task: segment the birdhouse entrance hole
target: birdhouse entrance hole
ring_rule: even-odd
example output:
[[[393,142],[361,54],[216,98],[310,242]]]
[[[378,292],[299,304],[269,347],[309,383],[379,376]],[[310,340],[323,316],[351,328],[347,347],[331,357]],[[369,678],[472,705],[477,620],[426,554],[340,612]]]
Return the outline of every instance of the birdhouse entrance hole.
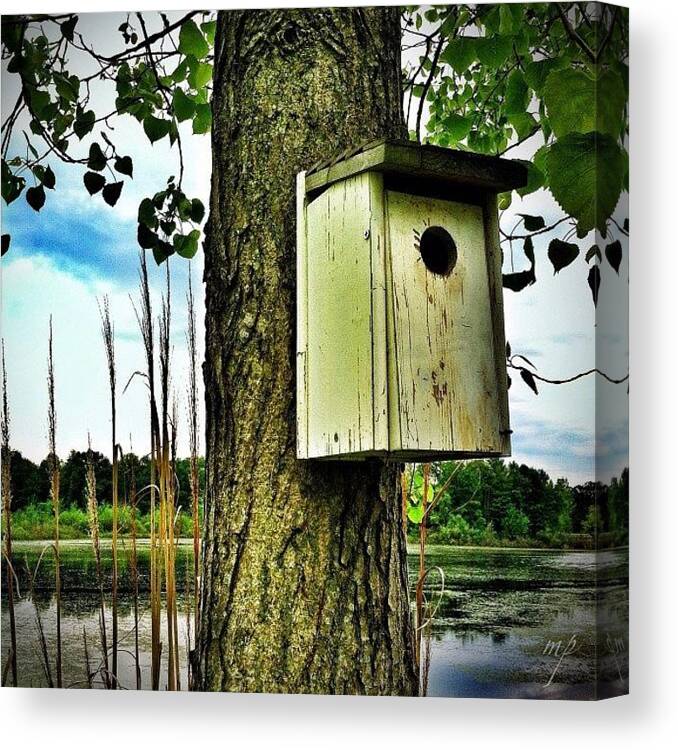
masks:
[[[432,273],[443,276],[448,276],[456,265],[457,259],[457,250],[455,242],[447,230],[439,226],[430,226],[422,234],[419,247],[422,260],[427,269]]]

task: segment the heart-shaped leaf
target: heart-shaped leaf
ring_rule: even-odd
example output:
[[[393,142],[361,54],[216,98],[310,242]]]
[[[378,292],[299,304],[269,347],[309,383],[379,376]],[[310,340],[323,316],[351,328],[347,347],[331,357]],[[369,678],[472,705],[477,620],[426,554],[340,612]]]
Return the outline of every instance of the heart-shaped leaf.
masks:
[[[169,120],[157,118],[152,115],[147,115],[143,121],[143,125],[144,131],[151,142],[153,143],[165,137],[169,133],[170,129],[171,121]]]
[[[154,258],[157,264],[160,265],[169,257],[174,253],[174,248],[170,243],[160,240],[153,248],[153,252]]]
[[[75,133],[80,140],[92,130],[94,126],[96,117],[94,111],[90,110],[83,112],[79,112],[76,117],[73,127]]]
[[[198,223],[202,222],[205,214],[205,209],[203,203],[199,199],[195,198],[191,200],[190,218],[192,222]]]
[[[617,240],[609,244],[605,247],[605,257],[618,275],[622,257],[622,247],[620,241]]]
[[[96,171],[102,171],[106,166],[107,160],[101,148],[98,143],[94,142],[90,146],[87,165],[89,169]]]
[[[198,242],[200,235],[200,231],[196,229],[191,231],[188,235],[175,235],[173,239],[173,244],[174,248],[179,255],[185,258],[190,259],[194,257],[198,249]]]
[[[545,222],[543,216],[536,216],[525,214],[517,214],[523,218],[525,228],[528,232],[532,232],[537,231],[545,227]]]
[[[120,173],[133,178],[133,162],[130,156],[124,156],[122,157],[116,157],[114,164],[114,169]]]
[[[28,203],[35,211],[39,212],[44,205],[46,197],[44,189],[42,185],[38,185],[30,188],[26,191],[26,199]]]
[[[141,248],[146,249],[154,248],[159,241],[158,236],[145,224],[141,223],[138,225],[137,238],[138,242]]]
[[[124,184],[121,180],[120,182],[108,183],[103,189],[102,195],[105,202],[112,207],[115,206],[120,196]]]
[[[95,172],[86,172],[83,178],[84,184],[90,195],[92,195],[100,191],[106,185],[106,181],[104,176]]]
[[[548,257],[553,265],[555,274],[573,262],[579,256],[579,247],[573,243],[568,243],[558,239],[554,239],[549,244],[548,253]]]
[[[42,182],[43,186],[49,189],[54,189],[56,181],[55,175],[50,166],[47,166],[42,177]]]

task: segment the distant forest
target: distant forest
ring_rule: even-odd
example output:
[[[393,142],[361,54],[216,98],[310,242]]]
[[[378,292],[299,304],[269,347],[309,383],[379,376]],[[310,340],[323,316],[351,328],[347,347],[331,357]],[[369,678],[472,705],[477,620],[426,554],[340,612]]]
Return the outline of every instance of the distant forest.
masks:
[[[429,540],[433,543],[494,545],[508,543],[517,545],[533,544],[568,547],[592,547],[596,536],[600,546],[628,543],[629,484],[628,468],[608,484],[592,481],[572,486],[566,479],[552,480],[544,470],[501,460],[477,460],[463,463],[446,462],[432,465],[432,484],[442,486],[453,471],[454,476],[428,518]],[[11,451],[12,510],[17,511],[49,501],[48,457],[37,465],[17,451]],[[61,508],[76,508],[86,512],[86,472],[87,452],[73,450],[61,465]],[[151,483],[148,458],[129,453],[121,461],[121,491],[126,496],[134,481],[137,492]],[[93,451],[99,505],[111,504],[111,465],[109,459],[99,452]],[[176,461],[178,488],[177,505],[186,510],[190,509],[189,462],[187,458]],[[138,509],[142,515],[149,512],[149,492],[139,496]],[[410,476],[412,486],[421,485],[416,480],[422,469],[419,465]],[[200,482],[204,488],[204,459],[200,458]],[[416,535],[416,525],[409,523],[409,535]]]
[[[49,470],[49,456],[37,464],[26,458],[18,451],[11,451],[11,478],[12,510],[17,511],[29,506],[49,501],[50,495]],[[86,486],[86,475],[88,452],[72,450],[65,461],[61,461],[60,496],[62,507],[74,507],[84,511],[87,507]],[[150,484],[150,464],[147,456],[140,457],[132,453],[127,453],[120,462],[120,487],[122,495],[127,495],[134,482],[137,493]],[[112,503],[112,469],[110,460],[100,452],[92,451],[96,479],[97,497],[100,506]],[[176,460],[178,491],[176,504],[186,510],[190,508],[190,458]],[[148,513],[150,498],[148,492],[142,492],[138,501],[139,513]],[[204,458],[199,458],[200,486],[204,487]]]
[[[432,480],[441,487],[454,471],[454,476],[427,519],[430,543],[495,545],[509,542],[518,545],[534,544],[550,546],[591,548],[597,537],[598,546],[628,544],[629,488],[628,467],[608,484],[591,481],[573,486],[564,478],[553,481],[545,471],[522,464],[495,459],[470,461],[462,464],[448,462],[432,465]],[[422,484],[416,479],[420,469],[410,476],[413,488]],[[416,534],[416,524],[409,523],[409,533]]]

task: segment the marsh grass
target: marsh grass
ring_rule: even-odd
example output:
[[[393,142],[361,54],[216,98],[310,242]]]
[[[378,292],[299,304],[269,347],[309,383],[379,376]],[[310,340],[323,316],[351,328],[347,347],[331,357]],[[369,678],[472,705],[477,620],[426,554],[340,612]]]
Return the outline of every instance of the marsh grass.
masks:
[[[118,495],[119,449],[116,437],[116,422],[117,418],[116,397],[116,378],[114,328],[111,320],[109,299],[105,295],[99,307],[101,322],[101,332],[105,350],[108,369],[110,392],[111,414],[112,472],[112,499],[113,517],[112,540],[112,601],[111,605],[112,615],[112,624],[111,687],[115,690],[118,686],[118,537]]]
[[[59,688],[63,686],[62,665],[62,645],[61,622],[62,601],[61,596],[60,542],[59,531],[60,509],[60,466],[56,450],[56,428],[57,422],[55,400],[55,385],[53,347],[53,325],[52,316],[50,316],[49,325],[48,354],[48,372],[47,376],[48,392],[48,427],[50,492],[54,518],[54,541],[53,548],[55,559],[55,588],[56,610],[56,684]]]
[[[2,464],[0,477],[3,505],[4,543],[3,551],[6,573],[6,580],[7,602],[10,626],[10,647],[6,666],[2,673],[2,686],[6,685],[7,673],[11,671],[13,685],[18,686],[17,667],[17,653],[16,624],[14,604],[14,571],[12,565],[11,490],[11,480],[10,419],[8,403],[7,384],[4,340],[2,340],[1,350],[2,364],[2,409],[0,430],[1,434],[1,450],[0,459]]]
[[[88,518],[89,527],[92,544],[99,597],[99,624],[102,658],[104,671],[103,678],[105,687],[111,689],[111,683],[108,654],[108,645],[106,619],[104,587],[101,560],[100,529],[97,497],[96,492],[96,480],[94,462],[92,456],[91,444],[88,436],[88,451],[86,475]]]
[[[119,682],[118,653],[132,654],[120,646],[133,632],[136,688],[141,689],[139,626],[140,616],[140,583],[137,541],[141,533],[149,535],[151,640],[151,688],[160,690],[162,663],[167,662],[166,689],[181,690],[179,609],[177,593],[177,555],[181,533],[191,527],[194,564],[186,563],[186,646],[189,653],[199,626],[198,608],[200,551],[197,354],[195,309],[192,284],[189,279],[187,340],[190,356],[188,398],[188,429],[190,444],[190,507],[184,515],[178,505],[179,488],[177,458],[178,404],[171,380],[171,286],[168,266],[158,318],[154,319],[145,255],[140,253],[140,302],[133,306],[143,338],[146,371],[133,373],[122,394],[136,374],[142,377],[147,387],[150,411],[150,484],[137,490],[133,466],[128,473],[126,459],[117,440],[116,430],[118,413],[114,326],[108,297],[104,296],[98,303],[110,391],[112,478],[112,506],[98,505],[95,466],[89,435],[85,475],[86,513],[74,506],[63,510],[60,505],[60,465],[56,449],[57,414],[56,410],[53,323],[50,315],[47,365],[49,503],[35,504],[12,513],[8,399],[2,343],[3,384],[2,433],[3,555],[6,559],[8,602],[10,613],[10,647],[2,681],[10,674],[13,683],[17,685],[16,640],[13,597],[15,573],[12,563],[12,523],[16,525],[24,539],[35,538],[34,534],[48,531],[52,541],[43,547],[33,570],[26,565],[31,600],[34,606],[40,656],[47,686],[62,687],[62,601],[61,538],[89,536],[95,565],[101,658],[99,664],[91,642],[83,631],[85,678],[70,684],[91,687],[100,685],[112,689],[132,687]],[[43,556],[54,554],[54,586],[56,605],[56,657],[54,671],[35,594],[36,582]],[[120,572],[125,576],[128,569],[133,597],[134,621],[131,632],[120,637],[118,623]],[[111,529],[110,606],[106,589],[107,576],[102,551],[102,531]],[[148,492],[150,511],[147,516],[138,514],[138,502]],[[166,617],[166,636],[163,643],[161,620]],[[188,687],[194,684],[189,657]]]

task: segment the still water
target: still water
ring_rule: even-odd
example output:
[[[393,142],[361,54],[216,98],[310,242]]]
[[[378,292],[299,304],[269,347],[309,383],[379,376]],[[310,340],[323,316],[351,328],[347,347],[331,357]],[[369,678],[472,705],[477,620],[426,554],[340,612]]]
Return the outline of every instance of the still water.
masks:
[[[627,626],[628,622],[628,550],[593,552],[430,546],[426,565],[432,569],[425,588],[433,613],[430,626],[430,659],[427,694],[433,696],[593,699],[626,692],[628,676]],[[62,628],[64,685],[86,688],[85,638],[92,672],[100,664],[98,598],[95,592],[95,570],[89,541],[62,543]],[[14,553],[22,597],[16,604],[19,679],[24,686],[43,686],[47,683],[40,653],[36,614],[38,606],[51,659],[55,651],[55,602],[52,593],[53,570],[50,554],[43,555],[35,581],[35,604],[28,595],[27,565],[33,571],[45,543],[16,543]],[[134,612],[125,555],[121,555],[121,593],[119,606],[120,680],[122,687],[134,688]],[[139,605],[139,644],[142,687],[150,687],[150,614],[146,593],[141,594]],[[179,593],[182,687],[186,687],[186,648],[193,639],[190,614],[191,596]],[[177,575],[180,585],[192,572],[192,545],[188,541],[179,546]],[[141,592],[147,591],[148,551],[141,542],[139,554]],[[6,601],[3,597],[2,626],[2,661],[4,666],[8,647],[9,629]],[[409,557],[411,584],[415,581],[417,562],[414,554]],[[440,568],[444,575],[444,589],[440,589]]]

